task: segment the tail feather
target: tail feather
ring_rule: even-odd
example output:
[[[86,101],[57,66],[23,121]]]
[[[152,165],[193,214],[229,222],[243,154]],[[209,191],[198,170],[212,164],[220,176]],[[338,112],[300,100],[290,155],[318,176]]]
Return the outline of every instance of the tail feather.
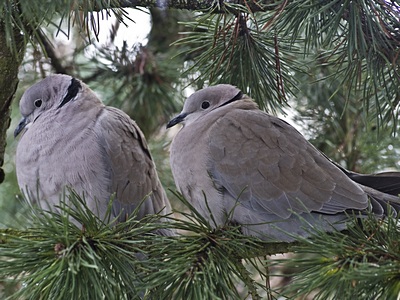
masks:
[[[396,217],[399,212],[400,214],[400,198],[397,196],[382,192],[373,188],[367,186],[359,185],[369,196],[371,200],[371,207],[372,211],[379,216],[385,215],[388,216],[392,216]]]
[[[400,172],[386,172],[374,174],[370,174],[366,175],[355,173],[345,170],[346,175],[351,179],[356,182],[362,185],[370,187],[381,192],[396,196],[400,195]]]
[[[357,183],[364,186],[369,187],[378,191],[395,196],[400,196],[400,172],[384,172],[372,174],[361,174],[347,170],[337,163],[333,161],[324,154],[323,155],[335,165],[352,180]]]

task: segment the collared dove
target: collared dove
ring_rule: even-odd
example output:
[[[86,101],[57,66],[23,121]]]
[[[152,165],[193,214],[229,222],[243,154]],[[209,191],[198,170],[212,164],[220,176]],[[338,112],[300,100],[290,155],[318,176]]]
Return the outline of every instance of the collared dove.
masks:
[[[400,184],[399,174],[382,174],[373,188],[359,184],[356,179],[367,185],[372,176],[364,176],[350,172],[345,172],[310,144],[299,132],[286,122],[260,110],[254,101],[234,86],[222,84],[203,89],[192,94],[185,102],[182,112],[168,123],[167,128],[182,122],[183,127],[176,135],[171,145],[170,161],[174,178],[177,188],[213,226],[223,225],[228,221],[241,225],[244,234],[254,235],[266,240],[291,241],[298,235],[306,237],[310,234],[309,226],[315,226],[321,230],[330,231],[334,228],[341,230],[346,228],[345,221],[351,211],[360,217],[369,207],[378,217],[387,213],[388,203],[393,206],[395,211],[400,209],[400,200],[395,192],[399,190]],[[386,186],[386,182],[393,187]]]
[[[115,194],[111,216],[124,219],[143,201],[137,216],[141,219],[144,215],[158,213],[167,214],[171,211],[168,199],[160,182],[144,136],[138,126],[121,110],[104,105],[89,87],[79,80],[67,75],[52,75],[29,88],[22,97],[20,103],[20,111],[23,117],[15,131],[15,136],[23,132],[17,147],[16,156],[16,168],[18,183],[22,191],[27,194],[29,199],[47,209],[53,209],[54,205],[59,204],[60,196],[67,186],[74,189],[79,195],[83,195],[88,206],[96,215],[104,219],[110,199]]]

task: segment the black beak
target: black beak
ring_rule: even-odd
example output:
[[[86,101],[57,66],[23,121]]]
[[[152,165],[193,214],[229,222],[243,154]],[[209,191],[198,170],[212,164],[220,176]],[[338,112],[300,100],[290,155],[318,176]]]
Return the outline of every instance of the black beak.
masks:
[[[23,129],[24,129],[27,124],[27,120],[26,118],[22,118],[19,123],[14,132],[14,137],[17,137]]]
[[[168,122],[167,126],[165,127],[168,128],[172,127],[181,122],[186,118],[187,114],[188,113],[182,113],[180,114]]]

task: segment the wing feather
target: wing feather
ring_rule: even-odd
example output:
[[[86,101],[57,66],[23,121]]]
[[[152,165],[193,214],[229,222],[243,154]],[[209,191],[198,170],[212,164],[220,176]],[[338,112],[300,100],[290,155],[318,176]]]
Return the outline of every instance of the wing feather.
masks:
[[[340,213],[350,209],[365,209],[368,205],[368,199],[366,193],[353,182],[338,168],[327,159],[316,149],[296,130],[284,121],[257,110],[249,110],[233,109],[217,121],[210,130],[209,141],[210,158],[209,169],[213,180],[235,199],[239,197],[241,204],[261,214],[275,214],[283,218],[289,218],[293,212],[298,213],[315,211],[330,214]]]
[[[143,134],[134,121],[131,120],[126,114],[119,110],[111,107],[105,107],[103,114],[98,120],[98,124],[96,124],[96,133],[98,136],[98,141],[103,145],[105,160],[112,173],[110,187],[110,191],[115,194],[115,198],[113,206],[116,216],[123,210],[123,214],[130,214],[148,196],[148,200],[144,201],[139,212],[139,218],[146,214],[150,214],[159,212],[168,205],[165,193],[159,181],[152,158]]]

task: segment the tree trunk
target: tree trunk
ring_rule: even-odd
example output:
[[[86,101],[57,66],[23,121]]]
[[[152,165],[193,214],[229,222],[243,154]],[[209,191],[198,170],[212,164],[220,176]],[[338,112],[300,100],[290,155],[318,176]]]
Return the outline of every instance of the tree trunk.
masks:
[[[12,100],[14,97],[18,82],[18,71],[23,59],[25,46],[22,35],[16,31],[14,37],[16,43],[12,43],[15,47],[13,50],[9,45],[12,44],[6,41],[11,37],[7,37],[5,29],[3,24],[0,24],[0,183],[4,182],[4,171],[1,167],[3,166],[6,143],[6,132],[10,124],[10,108]]]

